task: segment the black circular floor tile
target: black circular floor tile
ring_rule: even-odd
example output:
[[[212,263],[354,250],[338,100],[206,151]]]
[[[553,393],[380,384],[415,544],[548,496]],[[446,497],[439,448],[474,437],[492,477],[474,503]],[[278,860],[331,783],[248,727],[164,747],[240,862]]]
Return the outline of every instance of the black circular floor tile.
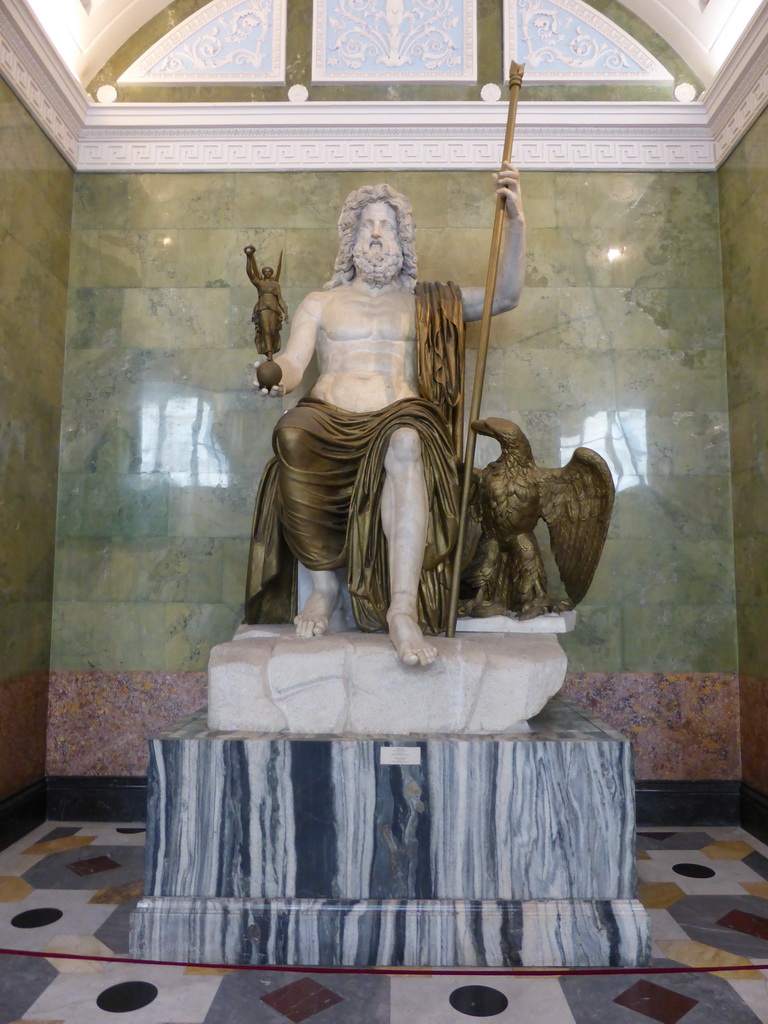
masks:
[[[63,912],[59,908],[46,907],[33,909],[17,914],[11,921],[12,926],[23,929],[29,929],[41,927],[51,924],[59,920],[63,916]]]
[[[501,1013],[508,1007],[508,999],[502,992],[489,987],[477,985],[471,985],[459,988],[453,991],[449,997],[449,1001],[452,1007],[459,1012],[467,1015],[479,1017],[490,1017]]]
[[[135,1011],[148,1005],[158,996],[158,989],[151,983],[140,981],[128,981],[110,987],[101,992],[96,1001],[99,1008],[107,1012],[119,1013]]]
[[[115,830],[117,833],[130,835],[142,833],[146,832],[146,828],[142,827],[117,827]]]
[[[694,878],[711,878],[717,873],[712,869],[703,865],[692,863],[680,863],[673,866],[673,871],[684,876]]]

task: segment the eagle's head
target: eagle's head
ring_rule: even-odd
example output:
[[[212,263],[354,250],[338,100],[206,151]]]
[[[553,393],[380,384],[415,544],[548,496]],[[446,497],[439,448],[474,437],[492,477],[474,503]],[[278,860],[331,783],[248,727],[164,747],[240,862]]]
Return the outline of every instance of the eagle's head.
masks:
[[[500,445],[504,457],[514,461],[529,462],[533,461],[533,454],[529,441],[519,426],[511,421],[499,418],[491,417],[486,419],[472,422],[471,427],[475,433],[494,438]]]

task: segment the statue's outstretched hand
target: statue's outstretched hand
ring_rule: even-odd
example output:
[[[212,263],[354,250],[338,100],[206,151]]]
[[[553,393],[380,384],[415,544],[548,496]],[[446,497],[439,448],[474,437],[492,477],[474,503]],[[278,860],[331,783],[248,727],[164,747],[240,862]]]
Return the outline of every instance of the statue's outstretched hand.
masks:
[[[282,397],[285,393],[285,386],[281,383],[282,373],[282,369],[280,365],[272,360],[267,360],[256,365],[256,374],[254,379],[254,383],[259,389],[260,394],[265,397]]]
[[[494,177],[496,184],[496,194],[505,197],[505,210],[507,217],[511,220],[523,220],[523,215],[520,182],[520,172],[508,161],[504,161],[500,170]]]
[[[257,386],[259,393],[262,397],[279,398],[285,396],[285,390],[283,385],[277,385],[269,389],[260,386],[254,377],[254,384]]]

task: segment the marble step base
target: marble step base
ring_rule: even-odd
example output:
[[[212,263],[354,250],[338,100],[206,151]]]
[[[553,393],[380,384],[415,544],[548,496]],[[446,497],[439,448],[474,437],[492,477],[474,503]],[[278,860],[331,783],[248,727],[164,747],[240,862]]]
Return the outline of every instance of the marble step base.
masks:
[[[207,729],[202,711],[151,742],[148,788],[146,895],[155,897],[280,899],[415,900],[627,900],[636,896],[635,823],[631,746],[628,740],[567,702],[554,700],[530,724],[529,732],[515,737],[399,739],[395,738],[304,739],[215,732]]]
[[[648,913],[637,900],[551,900],[527,901],[411,900],[407,901],[278,899],[269,900],[168,897],[152,897],[141,900],[131,918],[131,957],[197,963],[243,965],[470,967],[634,967],[649,964],[651,943]]]

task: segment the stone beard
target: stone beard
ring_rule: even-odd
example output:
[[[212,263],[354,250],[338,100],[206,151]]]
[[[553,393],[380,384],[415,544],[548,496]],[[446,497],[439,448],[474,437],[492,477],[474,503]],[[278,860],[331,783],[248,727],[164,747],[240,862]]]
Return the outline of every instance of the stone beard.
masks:
[[[370,245],[356,245],[352,252],[355,268],[360,277],[368,284],[378,287],[382,287],[395,280],[400,273],[403,265],[403,258],[401,246],[393,239],[383,239],[378,249]]]

